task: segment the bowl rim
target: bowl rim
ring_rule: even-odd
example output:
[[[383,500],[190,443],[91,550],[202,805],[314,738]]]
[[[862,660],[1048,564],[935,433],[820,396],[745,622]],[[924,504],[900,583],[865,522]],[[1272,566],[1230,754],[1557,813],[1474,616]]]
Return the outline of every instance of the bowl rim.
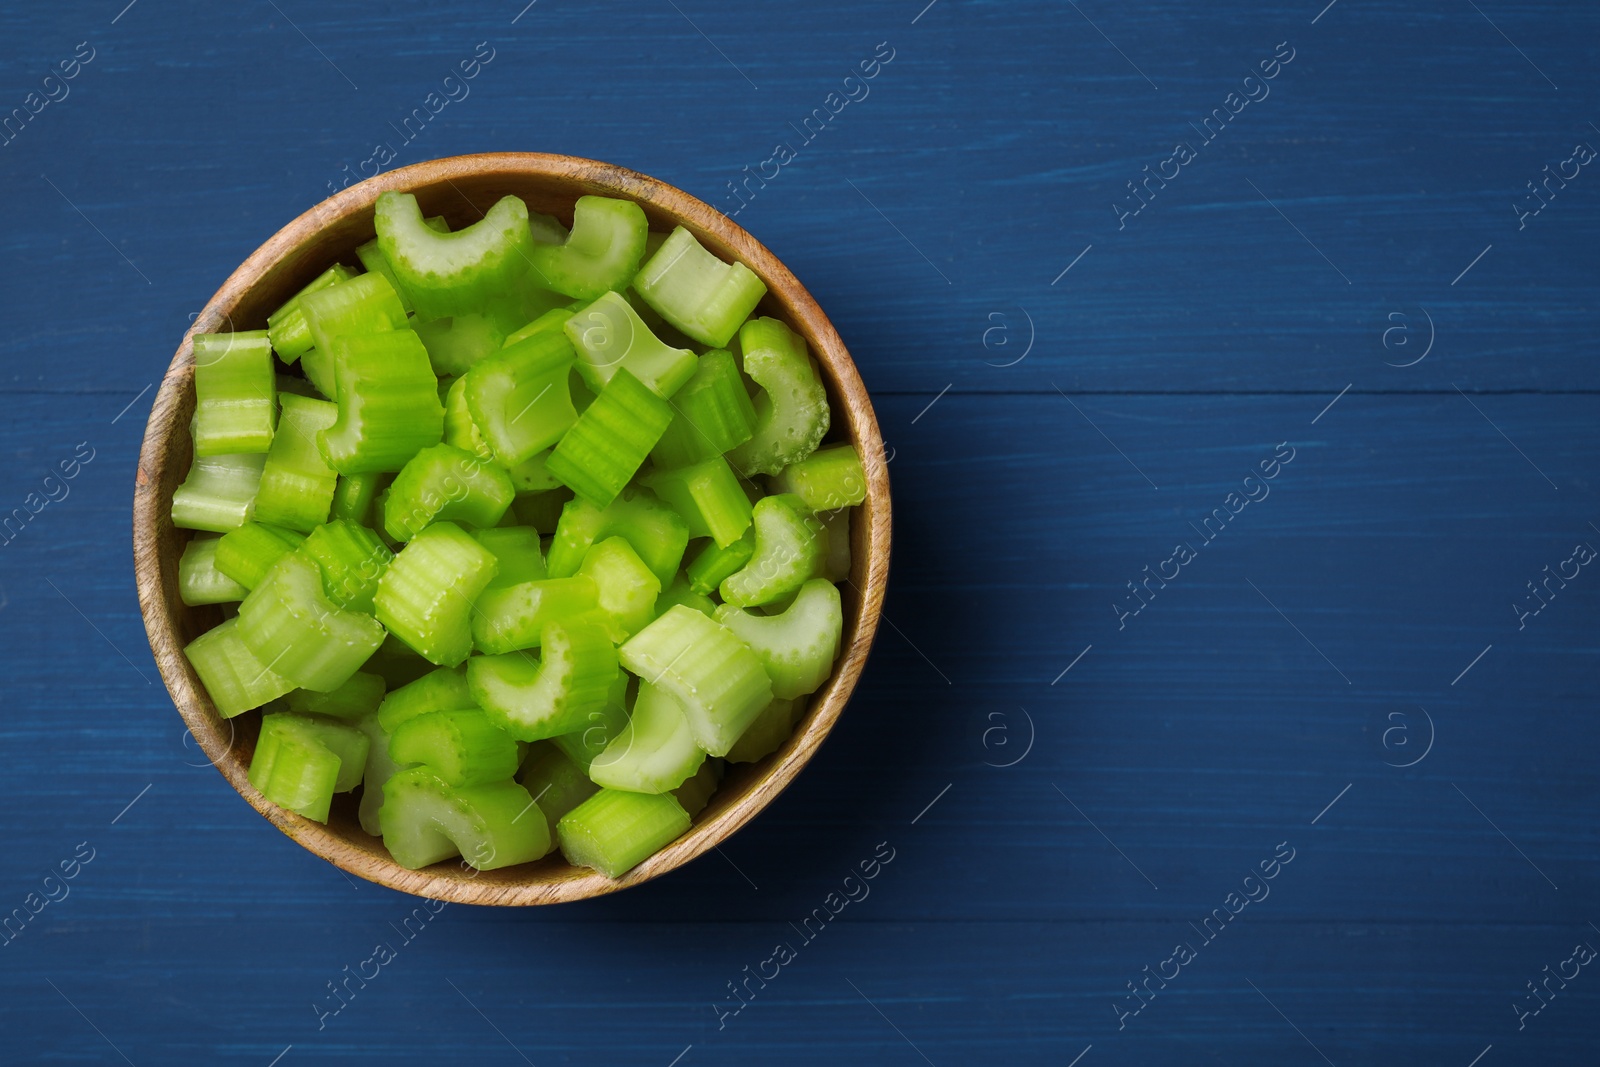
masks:
[[[672,185],[621,166],[567,155],[525,152],[496,152],[439,158],[387,171],[337,192],[284,225],[230,274],[185,332],[164,376],[148,418],[136,473],[132,520],[135,576],[141,611],[155,661],[174,704],[207,758],[246,801],[292,840],[346,872],[411,895],[457,903],[517,906],[567,902],[609,894],[665,874],[712,849],[752,819],[792,782],[836,723],[859,678],[877,630],[886,589],[891,538],[889,485],[882,436],[863,382],[841,338],[811,294],[772,252],[725,214]],[[337,830],[277,807],[251,787],[230,720],[222,720],[184,654],[172,592],[164,582],[160,551],[164,522],[170,527],[170,495],[159,492],[159,476],[174,439],[188,432],[176,413],[192,385],[192,336],[228,326],[242,299],[269,269],[314,247],[318,236],[333,224],[371,211],[378,194],[488,175],[565,181],[580,193],[624,197],[667,215],[700,237],[711,236],[761,277],[833,381],[835,419],[842,415],[866,471],[867,499],[858,513],[865,530],[856,538],[866,546],[865,573],[852,637],[796,733],[762,773],[748,782],[743,795],[616,880],[590,870],[536,883],[479,882],[456,874],[456,865],[440,864],[414,871],[356,846]]]

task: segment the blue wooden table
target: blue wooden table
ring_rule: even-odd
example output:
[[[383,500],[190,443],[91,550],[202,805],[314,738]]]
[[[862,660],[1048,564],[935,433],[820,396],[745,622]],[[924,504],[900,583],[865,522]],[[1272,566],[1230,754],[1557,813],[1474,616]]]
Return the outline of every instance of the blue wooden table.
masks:
[[[17,6],[0,15],[0,172],[6,185],[0,511],[25,510],[0,547],[2,912],[26,912],[0,944],[0,1060],[11,1063],[937,1064],[1591,1064],[1600,1059],[1600,888],[1596,625],[1600,620],[1600,369],[1593,336],[1600,249],[1598,10],[1592,5],[1476,0],[1109,4],[959,1],[732,5],[698,0],[208,4],[109,0]],[[433,157],[502,149],[562,152],[621,163],[676,184],[732,213],[791,266],[826,308],[855,355],[891,445],[897,540],[885,626],[854,702],[808,772],[720,853],[613,899],[522,912],[442,909],[348,878],[279,835],[234,793],[187,740],[148,653],[131,581],[129,522],[135,457],[153,392],[187,323],[233,267],[283,223],[352,178]]]

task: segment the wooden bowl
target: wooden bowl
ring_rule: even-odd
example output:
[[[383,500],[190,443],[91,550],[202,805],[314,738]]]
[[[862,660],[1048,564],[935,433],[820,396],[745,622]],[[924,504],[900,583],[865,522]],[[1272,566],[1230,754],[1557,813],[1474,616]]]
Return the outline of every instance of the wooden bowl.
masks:
[[[771,252],[723,214],[672,186],[621,167],[567,156],[527,153],[493,153],[436,160],[393,171],[348,188],[293,220],[250,256],[211,298],[177,349],[150,414],[137,472],[133,514],[135,571],[140,603],[154,657],[178,709],[205,754],[246,800],[288,836],[347,872],[407,893],[454,902],[494,905],[535,905],[583,899],[632,886],[672,870],[717,845],[749,820],[793,780],[835,724],[861,672],[877,627],[887,579],[890,545],[890,498],[882,438],[865,389],[842,341],[811,295]],[[393,189],[415,193],[426,215],[443,214],[455,228],[472,223],[503,195],[516,194],[533,210],[571,221],[573,203],[584,193],[626,198],[639,203],[656,231],[684,224],[710,251],[747,264],[769,287],[758,312],[780,318],[804,336],[821,365],[834,415],[829,440],[850,440],[859,450],[867,476],[867,495],[852,524],[852,575],[843,588],[845,622],[840,659],[791,737],[776,753],[756,764],[730,765],[722,785],[688,833],[617,880],[566,864],[558,852],[531,864],[478,873],[450,860],[416,872],[400,867],[358,823],[354,795],[338,796],[326,826],[272,805],[249,784],[247,773],[259,727],[259,712],[223,721],[183,653],[184,645],[221,620],[217,607],[187,608],[178,597],[177,566],[190,532],[176,529],[170,520],[171,495],[186,475],[193,454],[187,426],[194,409],[192,334],[264,328],[266,315],[333,262],[356,265],[355,248],[374,235],[373,204],[380,193]]]

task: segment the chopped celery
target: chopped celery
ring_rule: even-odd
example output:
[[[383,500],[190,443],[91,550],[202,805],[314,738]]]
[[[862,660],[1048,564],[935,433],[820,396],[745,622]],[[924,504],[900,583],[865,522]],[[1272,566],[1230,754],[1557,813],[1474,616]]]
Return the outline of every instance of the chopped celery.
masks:
[[[355,724],[369,738],[369,749],[363,779],[358,815],[362,829],[374,837],[382,837],[381,814],[384,786],[391,777],[403,768],[391,759],[388,752],[389,735],[381,726],[376,715],[368,715]]]
[[[313,346],[309,323],[300,302],[305,295],[350,279],[357,273],[340,264],[335,264],[319,275],[298,292],[276,311],[267,317],[267,331],[272,347],[285,362],[291,364]]]
[[[249,521],[266,457],[265,452],[195,458],[186,478],[173,493],[170,518],[176,527],[225,533]]]
[[[326,823],[331,802],[342,766],[339,756],[326,746],[297,732],[269,730],[268,725],[279,716],[269,715],[264,717],[262,733],[257,743],[249,770],[250,783],[270,802],[317,822]]]
[[[338,757],[339,765],[332,792],[349,792],[360,784],[369,748],[368,738],[357,727],[335,720],[289,712],[274,712],[263,716],[257,748],[257,757],[271,738],[293,739],[324,747]]]
[[[725,760],[717,758],[707,758],[702,763],[698,771],[671,794],[691,817],[696,817],[701,813],[720,784],[725,768]]]
[[[475,709],[428,712],[409,718],[394,729],[389,744],[391,758],[398,764],[421,764],[453,787],[510,779],[518,769],[519,755],[517,742],[492,722],[485,712]]]
[[[827,554],[823,565],[822,576],[833,582],[849,580],[852,566],[851,545],[851,517],[854,513],[852,508],[843,508],[821,516],[827,535]]]
[[[191,641],[184,650],[221,717],[230,718],[282,696],[295,688],[294,682],[275,673],[265,665],[247,648],[238,631],[238,619],[229,619]]]
[[[287,694],[285,703],[290,711],[307,714],[322,715],[348,722],[354,722],[375,713],[384,697],[386,686],[383,678],[378,675],[358,670],[349,680],[333,691],[322,692],[300,689]]]
[[[582,307],[581,302],[573,302],[573,306],[554,307],[544,312],[525,325],[508,335],[503,346],[508,347],[529,337],[548,332],[561,332],[566,322],[574,313],[574,307]],[[565,301],[564,295],[561,299]]]
[[[331,466],[342,474],[399,470],[419,450],[442,440],[443,409],[437,394],[437,384],[420,341],[409,329],[345,338],[335,341],[338,417],[334,425],[318,434],[319,445]]]
[[[496,293],[506,290],[527,271],[533,244],[526,204],[516,196],[504,196],[479,221],[457,232],[442,234],[426,226],[413,194],[388,191],[380,195],[376,203],[374,222],[381,251],[421,322],[474,311]]]
[[[677,788],[697,771],[706,754],[696,745],[683,711],[676,698],[666,691],[641,681],[628,727],[589,765],[590,778],[601,787],[643,793],[665,793]]]
[[[640,481],[674,507],[686,521],[691,537],[711,536],[719,547],[727,547],[737,543],[752,523],[752,504],[725,458],[717,456],[689,466],[672,470],[659,470]]]
[[[486,460],[494,459],[494,455],[478,430],[466,402],[464,377],[451,381],[444,402],[443,442],[464,450]]]
[[[515,493],[506,471],[460,448],[445,444],[438,444],[419,450],[402,468],[392,484],[384,506],[384,528],[391,538],[404,542],[437,519],[465,522],[478,527],[492,527],[500,521],[511,504]]]
[[[537,659],[525,652],[473,657],[468,662],[468,679],[474,699],[514,738],[529,741],[552,737],[584,727],[589,713],[603,707],[617,675],[617,652],[600,622],[581,619],[547,625],[541,637],[541,657]]]
[[[739,332],[745,372],[763,388],[754,403],[756,415],[755,431],[751,439],[733,450],[728,458],[747,476],[755,473],[776,474],[785,467],[812,454],[829,427],[830,415],[826,392],[816,368],[808,354],[805,340],[777,319],[764,317],[747,321]]]
[[[254,589],[283,555],[299,546],[303,541],[303,534],[257,522],[250,522],[222,536],[217,543],[215,564],[220,572],[248,590]]]
[[[773,492],[797,494],[814,512],[828,512],[863,503],[866,493],[865,473],[857,451],[851,443],[822,447],[808,457],[784,468],[772,481]]]
[[[668,610],[620,647],[621,664],[644,681],[669,691],[682,705],[697,744],[710,755],[723,756],[772,698],[771,683],[757,656],[729,630],[693,609],[679,605]]]
[[[474,601],[494,577],[498,566],[494,556],[451,522],[437,522],[417,534],[394,559],[380,579],[374,603],[378,621],[435,664],[453,666],[465,660],[472,647],[471,618]]]
[[[406,331],[407,317],[394,288],[382,274],[367,273],[302,296],[300,306],[306,316],[314,348],[325,355],[335,352],[335,342],[342,338],[391,331]]]
[[[336,520],[313,529],[301,546],[302,553],[315,560],[321,571],[324,589],[330,600],[340,607],[371,614],[374,609],[374,597],[380,579],[394,556],[371,529],[345,520]]]
[[[197,334],[192,337],[196,402],[192,432],[195,456],[203,457],[266,452],[273,441],[277,410],[276,383],[271,347],[265,330],[220,334]]]
[[[400,725],[414,717],[438,711],[477,710],[478,706],[468,687],[466,669],[462,667],[438,667],[412,682],[392,690],[384,698],[377,711],[378,721],[386,733],[392,734]]]
[[[685,573],[690,589],[701,595],[708,595],[718,590],[723,580],[742,569],[749,561],[755,550],[755,535],[753,529],[747,529],[740,539],[726,546],[720,546],[713,541],[707,544],[686,567]]]
[[[728,752],[726,758],[729,763],[751,763],[759,761],[777,750],[792,734],[794,725],[804,711],[804,702],[800,700],[777,698],[762,712]]]
[[[489,587],[479,596],[472,621],[474,644],[479,651],[491,654],[501,654],[538,647],[546,624],[575,619],[597,609],[599,603],[597,586],[586,574],[560,579],[536,579],[502,587]]]
[[[625,369],[618,369],[595,401],[560,439],[547,462],[548,472],[581,496],[604,508],[612,502],[638,470],[672,418],[667,403]]]
[[[337,607],[325,594],[319,568],[312,558],[294,551],[281,557],[239,608],[240,635],[258,659],[302,688],[328,692],[344,684],[384,641],[384,630],[371,616]]]
[[[204,538],[194,537],[186,546],[179,562],[178,574],[180,599],[189,606],[235,602],[242,600],[249,590],[217,569],[215,562],[219,539],[215,537]]]
[[[648,794],[602,789],[561,818],[558,824],[558,837],[562,853],[572,865],[591,867],[611,878],[618,878],[688,830],[691,818],[671,794]]]
[[[692,589],[687,579],[680,575],[673,582],[657,599],[655,609],[658,616],[674,605],[681,604],[710,617],[714,615],[716,605],[709,597]]]
[[[507,473],[517,494],[543,492],[562,487],[560,481],[549,472],[547,464],[552,450],[546,450],[538,453],[522,463],[510,468]]]
[[[748,645],[761,660],[772,682],[773,693],[779,698],[790,699],[812,693],[827,680],[838,653],[843,624],[841,598],[837,587],[826,579],[818,578],[805,582],[791,606],[780,615],[760,616],[751,614],[731,605],[724,605],[717,610],[715,618]]]
[[[519,782],[536,802],[545,819],[553,842],[559,819],[599,789],[585,774],[584,769],[570,759],[551,741],[537,741],[532,743],[518,777]]]
[[[694,375],[699,362],[692,351],[667,345],[653,334],[624,297],[615,292],[607,292],[569,318],[563,328],[578,355],[576,368],[593,392],[600,393],[618,370],[626,369],[659,396],[669,398]]]
[[[612,640],[622,642],[656,618],[655,604],[662,583],[644,563],[625,538],[614,536],[597,543],[586,553],[578,575],[592,580],[597,593],[597,607],[607,620]]]
[[[317,398],[332,400],[337,397],[337,386],[334,359],[332,353],[313,348],[305,352],[300,359],[300,366]]]
[[[414,328],[427,349],[434,371],[441,376],[463,374],[478,361],[503,347],[505,336],[492,316],[479,313],[454,315],[454,316],[416,324]]]
[[[717,347],[725,347],[766,292],[766,285],[741,262],[725,263],[703,248],[687,229],[678,225],[660,248],[641,267],[632,284],[646,302],[674,326],[693,339]]]
[[[726,603],[741,607],[758,606],[772,602],[797,590],[808,579],[819,573],[827,555],[827,530],[796,495],[788,494],[762,498],[753,508],[755,551],[746,566],[720,583],[720,594]]]
[[[398,772],[386,781],[380,819],[384,842],[394,861],[409,869],[418,869],[459,854],[478,870],[491,870],[537,859],[550,851],[546,820],[538,816],[520,817],[536,805],[525,789],[511,780],[453,788],[426,768],[418,767]]]
[[[567,380],[575,355],[563,333],[547,332],[527,338],[475,364],[464,377],[464,397],[473,422],[501,465],[514,468],[555,443],[577,420]]]
[[[529,581],[543,580],[546,576],[546,568],[537,530],[523,525],[476,531],[472,536],[497,558],[498,568],[496,576],[489,584],[488,589],[503,588]]]
[[[632,700],[630,693],[637,688],[638,680],[626,671],[619,671],[601,708],[589,712],[585,726],[551,738],[550,742],[555,745],[586,774],[593,760],[622,733],[629,721]]]
[[[406,294],[402,291],[391,266],[380,250],[378,239],[374,238],[357,247],[356,254],[367,271],[383,275],[395,290],[402,305],[409,314],[413,309]],[[439,233],[450,233],[448,222],[441,216],[424,218],[424,224]]]
[[[566,577],[577,572],[588,549],[598,540],[613,536],[624,537],[665,586],[677,572],[689,539],[687,525],[682,517],[647,490],[625,492],[604,509],[580,498],[568,501],[563,508],[548,553],[547,566],[550,577]]]
[[[695,375],[671,398],[674,419],[651,453],[657,467],[683,467],[727,452],[751,439],[756,422],[755,410],[732,354],[719,348],[701,355]]]
[[[636,273],[645,249],[648,226],[643,210],[631,201],[589,195],[579,198],[574,207],[574,222],[566,241],[560,244],[534,244],[530,255],[533,265],[549,288],[581,300],[594,300],[609,290],[622,288]]]
[[[255,520],[305,532],[328,519],[339,476],[326,462],[316,442],[317,432],[333,427],[339,409],[335,403],[291,395],[280,396],[281,414],[278,431],[268,453],[255,503]]]

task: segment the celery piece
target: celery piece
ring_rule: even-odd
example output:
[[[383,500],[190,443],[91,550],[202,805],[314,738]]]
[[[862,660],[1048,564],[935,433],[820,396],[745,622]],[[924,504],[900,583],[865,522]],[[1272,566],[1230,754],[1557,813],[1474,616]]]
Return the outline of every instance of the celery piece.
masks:
[[[494,577],[498,567],[495,557],[453,523],[437,522],[417,534],[394,559],[380,579],[375,599],[376,618],[431,662],[451,667],[462,662],[472,650],[471,619],[474,601]]]
[[[592,581],[597,593],[597,606],[607,622],[613,641],[622,642],[656,618],[655,603],[661,589],[661,581],[644,563],[625,538],[614,536],[597,543],[586,553],[578,574]]]
[[[535,801],[544,816],[553,842],[559,819],[599,789],[586,775],[584,769],[567,757],[560,748],[550,741],[537,741],[532,743],[517,779]]]
[[[473,454],[481,459],[490,460],[494,458],[494,454],[482,437],[467,405],[465,391],[465,377],[453,379],[448,387],[444,401],[443,442]]]
[[[384,629],[368,615],[339,608],[325,594],[319,567],[310,557],[293,551],[280,558],[239,607],[240,635],[258,659],[302,688],[328,693],[344,684],[384,641]]]
[[[752,504],[725,458],[717,456],[689,466],[670,470],[658,470],[640,481],[676,509],[686,521],[691,537],[711,536],[719,547],[728,547],[739,541],[752,523]]]
[[[725,768],[725,760],[717,758],[707,758],[702,762],[698,771],[671,794],[680,804],[691,818],[697,817],[704,809],[721,782]]]
[[[268,749],[274,740],[297,741],[327,749],[339,760],[332,792],[348,792],[360,784],[369,749],[368,737],[354,726],[335,720],[289,712],[276,712],[263,715],[255,759],[263,759],[263,749]],[[270,753],[265,756],[265,770],[270,774],[280,774],[283,768],[274,765]],[[251,781],[272,799],[271,795],[256,779],[256,761],[252,760]]]
[[[313,345],[309,324],[300,301],[305,295],[350,279],[356,276],[356,272],[340,264],[335,264],[316,277],[267,318],[267,331],[272,348],[287,363],[292,364]]]
[[[544,450],[506,471],[516,492],[520,494],[525,493],[543,492],[562,487],[560,481],[548,471],[548,461],[552,450]]]
[[[566,298],[562,295],[563,306],[555,307],[543,312],[525,325],[509,334],[505,340],[503,348],[539,334],[553,332],[561,332],[565,324],[574,313],[573,308],[564,305]],[[582,302],[574,302],[580,306]]]
[[[222,536],[217,543],[215,564],[220,572],[248,590],[254,589],[282,556],[298,547],[303,541],[303,534],[257,522],[250,522]]]
[[[476,702],[505,730],[519,740],[531,741],[559,735],[584,727],[589,713],[603,707],[617,675],[617,652],[600,621],[578,620],[548,623],[540,638],[542,656],[537,659],[525,652],[473,657],[468,663],[468,681]]]
[[[426,226],[414,195],[390,190],[377,197],[374,220],[380,249],[421,322],[476,311],[489,297],[510,287],[527,272],[533,245],[526,205],[517,196],[503,196],[478,222],[453,233],[439,233]]]
[[[403,291],[389,263],[380,250],[378,239],[374,238],[357,247],[356,255],[368,272],[384,275],[395,290],[402,305],[408,313],[414,310],[407,296]],[[449,224],[441,215],[423,219],[425,225],[439,233],[450,233]]]
[[[563,816],[558,824],[558,838],[562,852],[570,864],[593,868],[611,878],[618,878],[688,830],[691,818],[671,794],[650,794],[603,789]]]
[[[300,359],[300,366],[316,397],[334,401],[337,395],[337,388],[334,357],[331,352],[326,352],[313,348],[303,353]]]
[[[681,604],[710,617],[714,615],[716,605],[709,597],[694,590],[684,576],[680,575],[674,579],[673,583],[659,595],[655,605],[655,610],[657,617],[674,605]]]
[[[340,607],[369,614],[374,611],[374,597],[379,581],[394,556],[371,529],[343,520],[334,520],[313,530],[301,545],[301,552],[315,561],[321,572],[324,590],[331,601]]]
[[[417,869],[459,855],[479,870],[492,870],[534,860],[550,851],[546,820],[530,810],[536,806],[526,790],[511,780],[454,788],[423,766],[397,772],[385,784],[380,820],[384,843],[394,860],[407,869]]]
[[[841,582],[849,579],[852,567],[851,544],[851,522],[854,508],[841,508],[830,513],[820,516],[827,533],[827,554],[823,564],[821,576],[832,582]]]
[[[436,668],[404,686],[392,689],[383,699],[377,710],[378,721],[385,732],[391,734],[411,718],[438,711],[478,710],[478,706],[469,689],[465,666]]]
[[[547,463],[548,472],[583,497],[602,507],[610,505],[638,470],[672,418],[667,403],[625,369],[618,369],[599,396],[557,443]]]
[[[759,761],[777,750],[792,734],[795,723],[804,711],[804,701],[776,697],[762,712],[728,752],[726,758],[729,763],[751,763]]]
[[[626,369],[660,397],[669,398],[693,376],[697,368],[697,358],[691,350],[668,346],[654,335],[623,296],[615,292],[607,292],[567,320],[563,328],[579,357],[575,367],[593,392],[600,393],[619,369]]]
[[[294,682],[275,673],[262,663],[246,646],[239,633],[238,619],[228,619],[197,637],[184,648],[185,653],[222,718],[230,718],[282,696],[295,688]]]
[[[501,654],[538,647],[546,624],[574,619],[596,610],[599,605],[598,588],[586,574],[560,579],[535,579],[507,586],[487,588],[478,599],[472,625],[475,648],[484,653]]]
[[[280,396],[281,412],[278,431],[268,452],[255,502],[255,519],[259,521],[305,532],[328,519],[339,476],[326,462],[316,442],[317,432],[333,427],[339,409],[335,403],[292,395]]]
[[[772,685],[758,657],[732,632],[693,609],[679,605],[670,609],[631,638],[619,649],[621,664],[644,681],[669,691],[682,705],[697,744],[709,754],[722,757],[772,698]]]
[[[634,276],[633,286],[646,302],[674,326],[696,341],[716,347],[726,346],[768,290],[763,282],[741,262],[725,263],[703,248],[687,229],[679,225]]]
[[[171,507],[171,519],[176,527],[223,533],[233,530],[250,520],[266,457],[264,453],[196,457],[183,483],[174,490]]]
[[[434,665],[422,657],[396,636],[389,634],[363,668],[383,676],[388,689],[392,692],[415,681],[436,669]]]
[[[479,527],[493,527],[503,518],[515,495],[510,479],[503,469],[459,448],[444,443],[420,449],[402,468],[391,485],[384,506],[384,528],[391,538],[404,542],[437,519],[463,522]]]
[[[510,779],[517,772],[519,761],[518,743],[492,722],[482,710],[475,709],[428,712],[409,718],[393,730],[389,744],[390,757],[398,764],[421,764],[453,787]]]
[[[777,319],[763,317],[746,321],[739,332],[745,372],[763,388],[754,402],[756,417],[754,436],[731,452],[729,458],[746,475],[757,473],[773,474],[813,453],[829,427],[830,413],[825,389],[803,338]]]
[[[690,589],[699,594],[708,596],[719,589],[722,581],[744,568],[755,552],[755,534],[753,529],[747,529],[740,539],[726,546],[720,546],[713,541],[707,544],[686,567],[685,573]]]
[[[443,409],[437,394],[437,384],[422,344],[409,329],[342,338],[335,342],[338,416],[334,425],[318,434],[319,445],[330,466],[342,474],[399,470],[418,451],[442,440]]]
[[[382,274],[367,273],[308,294],[301,298],[300,306],[306,317],[315,349],[324,354],[334,353],[339,338],[393,331],[406,331],[407,321],[405,311],[393,286]]]
[[[851,443],[822,447],[809,456],[784,468],[772,481],[773,493],[795,493],[815,512],[828,512],[863,503],[866,495],[865,473],[857,451]]]
[[[552,533],[557,529],[563,509],[575,497],[569,488],[562,486],[557,489],[518,494],[511,508],[519,523],[536,529],[543,533]]]
[[[329,692],[321,692],[299,689],[286,695],[285,703],[290,711],[305,714],[322,715],[352,723],[376,712],[385,694],[386,685],[382,676],[358,670],[351,678],[338,688]]]
[[[414,328],[428,352],[431,363],[436,373],[442,376],[463,374],[482,358],[503,348],[505,336],[492,316],[481,313],[468,313],[416,324]]]
[[[600,709],[589,711],[585,727],[552,737],[549,742],[556,746],[586,774],[593,760],[626,729],[630,717],[631,691],[636,689],[638,680],[626,671],[619,671]]]
[[[178,572],[180,599],[189,606],[235,602],[242,600],[249,590],[217,569],[215,562],[219,539],[215,537],[206,538],[194,537],[186,546],[179,562]]]
[[[775,696],[790,699],[812,693],[828,679],[839,650],[843,624],[842,602],[837,587],[822,577],[806,581],[792,605],[780,615],[764,616],[753,615],[729,604],[717,609],[715,619],[745,642],[761,660],[771,680]]]
[[[220,334],[197,334],[192,337],[196,402],[192,432],[195,456],[204,457],[266,452],[273,442],[277,410],[276,383],[271,347],[265,330]]]
[[[808,579],[821,572],[828,552],[827,530],[793,493],[764,497],[753,508],[756,550],[745,567],[721,582],[720,591],[723,602],[740,607],[751,607],[770,603],[795,591]]]
[[[464,397],[474,423],[502,466],[514,468],[555,443],[577,420],[567,379],[575,355],[563,333],[547,332],[527,338],[475,364],[464,376]]]
[[[625,490],[623,494],[603,509],[579,497],[564,504],[548,553],[547,566],[550,577],[564,577],[577,573],[585,554],[596,541],[612,536],[623,536],[664,585],[669,583],[677,572],[689,539],[687,525],[682,517],[648,491]]]
[[[643,210],[632,201],[590,195],[579,198],[574,207],[574,223],[566,241],[560,244],[534,244],[530,259],[548,287],[579,300],[594,300],[609,290],[622,289],[636,273],[645,249],[648,226]]]
[[[291,731],[268,730],[268,725],[276,716],[264,716],[262,733],[258,740],[248,773],[252,785],[270,802],[317,822],[326,823],[342,764],[338,755],[321,743]]]
[[[488,589],[504,588],[524,582],[542,580],[547,576],[538,530],[523,525],[476,531],[472,536],[497,558],[498,568],[496,576],[489,584]]]
[[[656,466],[668,468],[686,466],[727,452],[751,439],[756,422],[755,410],[732,354],[718,348],[701,355],[696,373],[672,398],[674,419],[651,454]]]
[[[676,698],[663,689],[641,681],[628,726],[589,766],[590,778],[601,787],[643,793],[666,793],[677,788],[697,771],[706,755],[695,743],[684,713]]]
[[[354,724],[369,738],[369,749],[364,771],[358,817],[363,830],[374,837],[382,837],[381,814],[384,786],[391,777],[403,768],[391,759],[388,752],[389,735],[381,726],[376,715],[368,715]]]

